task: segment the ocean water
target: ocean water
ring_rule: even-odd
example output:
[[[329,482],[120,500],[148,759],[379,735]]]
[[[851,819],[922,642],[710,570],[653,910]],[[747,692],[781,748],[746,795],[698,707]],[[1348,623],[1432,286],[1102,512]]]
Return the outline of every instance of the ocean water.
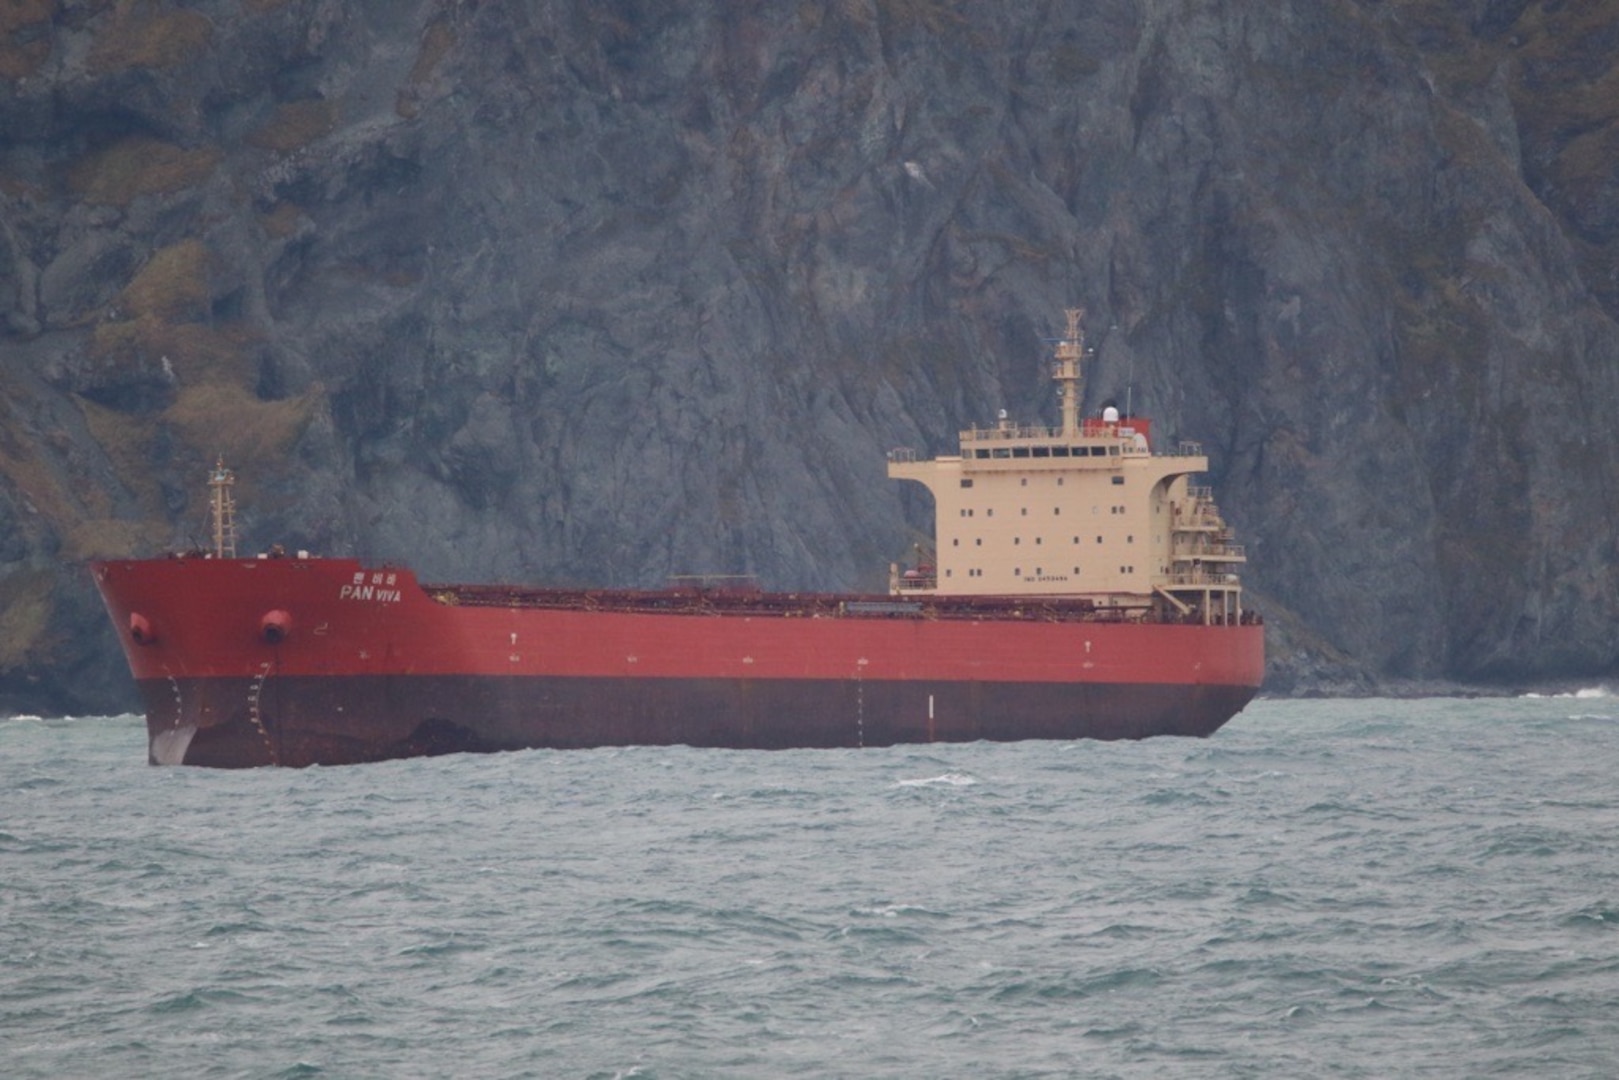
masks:
[[[1577,696],[1478,700],[1259,701],[1211,740],[946,746],[766,753],[657,748],[461,756],[349,768],[228,772],[147,767],[142,726],[134,717],[0,721],[0,1075],[7,1077],[1612,1077],[1619,1068],[1619,699],[1594,690]]]

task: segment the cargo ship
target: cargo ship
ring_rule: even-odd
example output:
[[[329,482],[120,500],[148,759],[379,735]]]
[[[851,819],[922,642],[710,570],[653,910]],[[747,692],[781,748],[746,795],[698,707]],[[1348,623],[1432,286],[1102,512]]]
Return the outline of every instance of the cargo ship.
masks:
[[[1062,422],[1054,427],[998,422],[960,432],[959,454],[926,459],[906,449],[889,453],[888,476],[925,485],[935,502],[935,544],[906,565],[892,564],[884,594],[770,593],[736,581],[688,578],[654,590],[532,588],[422,583],[409,568],[281,550],[238,556],[232,474],[220,464],[208,478],[212,548],[148,559],[99,561],[91,567],[144,703],[151,763],[224,767],[337,765],[447,753],[646,744],[759,749],[861,747],[953,741],[1208,736],[1243,708],[1259,689],[1264,667],[1263,620],[1244,606],[1238,568],[1245,558],[1207,488],[1191,482],[1208,464],[1194,443],[1154,450],[1150,421],[1107,410],[1081,418],[1082,312],[1074,310],[1053,355]]]

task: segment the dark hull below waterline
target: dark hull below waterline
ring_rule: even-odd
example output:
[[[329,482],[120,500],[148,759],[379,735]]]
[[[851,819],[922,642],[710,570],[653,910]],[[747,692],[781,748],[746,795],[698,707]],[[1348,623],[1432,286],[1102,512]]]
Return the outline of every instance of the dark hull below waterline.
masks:
[[[1145,738],[1158,735],[1209,736],[1249,702],[1255,687],[1188,684],[1119,684],[592,678],[457,676],[301,677],[143,680],[153,763],[223,767],[337,765],[460,752],[666,744],[741,749],[829,748],[936,742]]]

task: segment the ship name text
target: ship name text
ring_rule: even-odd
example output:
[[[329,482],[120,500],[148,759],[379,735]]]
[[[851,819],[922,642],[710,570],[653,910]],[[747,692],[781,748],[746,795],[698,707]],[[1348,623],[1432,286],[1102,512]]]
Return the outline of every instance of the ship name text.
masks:
[[[338,599],[395,603],[401,600],[401,590],[392,587],[396,581],[396,574],[374,573],[368,583],[365,573],[357,573],[352,584],[346,584],[340,587]]]

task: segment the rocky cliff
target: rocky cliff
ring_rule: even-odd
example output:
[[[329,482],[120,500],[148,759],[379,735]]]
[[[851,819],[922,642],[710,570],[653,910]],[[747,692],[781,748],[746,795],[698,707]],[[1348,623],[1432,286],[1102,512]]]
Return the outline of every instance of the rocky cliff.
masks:
[[[1096,350],[1087,406],[1117,398],[1207,448],[1223,508],[1249,547],[1247,578],[1272,627],[1272,688],[1373,687],[1397,679],[1477,681],[1606,676],[1619,664],[1615,544],[1619,480],[1619,12],[1609,6],[1497,0],[1094,0],[1084,3],[916,0],[433,2],[429,0],[14,0],[0,24],[0,708],[81,712],[132,707],[132,691],[82,563],[91,556],[150,552],[201,534],[205,467],[222,454],[240,473],[244,531],[254,542],[409,561],[426,577],[647,585],[679,571],[747,572],[772,587],[875,588],[928,524],[929,507],[882,475],[886,448],[949,452],[957,428],[995,415],[1055,416],[1042,358],[1067,306],[1084,305]]]

